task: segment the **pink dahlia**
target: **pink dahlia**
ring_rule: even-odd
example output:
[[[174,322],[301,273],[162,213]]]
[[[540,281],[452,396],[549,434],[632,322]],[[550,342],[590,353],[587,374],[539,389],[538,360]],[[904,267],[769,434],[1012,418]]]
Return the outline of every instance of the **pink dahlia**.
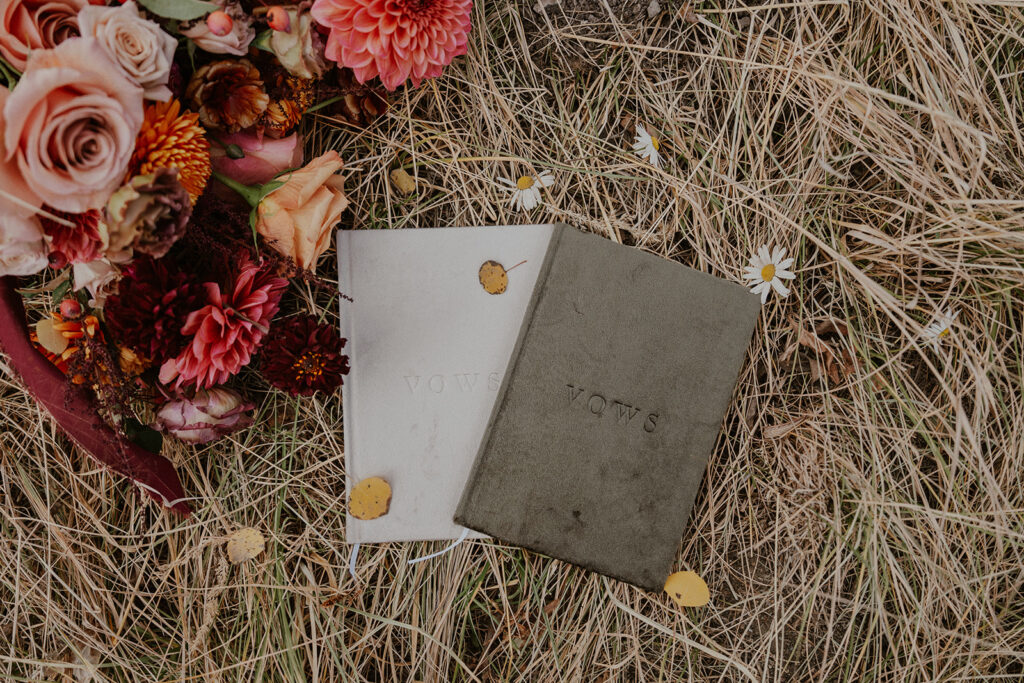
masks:
[[[361,84],[379,75],[386,89],[394,90],[408,79],[417,87],[424,78],[439,77],[443,67],[456,57],[465,53],[471,21],[472,0],[315,0],[311,13],[316,21],[330,30],[325,51],[327,58],[351,69]]]
[[[188,339],[187,344],[177,356],[164,362],[160,370],[160,381],[166,384],[174,383],[176,387],[193,386],[202,389],[222,384],[248,364],[254,351],[259,347],[269,329],[270,320],[276,312],[287,281],[275,275],[272,270],[245,260],[225,293],[217,283],[205,283],[207,305],[189,315],[181,331]]]

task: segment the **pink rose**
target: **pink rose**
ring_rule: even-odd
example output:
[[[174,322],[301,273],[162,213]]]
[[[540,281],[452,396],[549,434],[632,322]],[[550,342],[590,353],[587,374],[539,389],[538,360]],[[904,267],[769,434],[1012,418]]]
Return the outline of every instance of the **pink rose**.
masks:
[[[199,390],[193,399],[183,398],[166,403],[157,413],[157,427],[185,441],[193,443],[207,443],[254,424],[252,416],[246,413],[254,408],[253,404],[245,403],[239,394],[229,389],[220,387],[207,390]]]
[[[127,78],[144,88],[146,98],[166,102],[172,97],[168,83],[177,42],[174,38],[162,30],[158,24],[142,17],[133,1],[117,7],[86,7],[79,14],[79,27],[83,36],[95,38],[118,66]]]
[[[11,0],[2,0],[0,12],[0,55],[20,72],[25,70],[29,51],[53,48],[65,40],[79,35],[78,12],[89,4],[102,4],[102,0]]]
[[[49,247],[39,221],[33,217],[26,218],[0,214],[0,276],[13,275],[31,275],[42,271],[48,264]]]
[[[214,170],[245,185],[257,185],[266,183],[279,173],[302,165],[303,151],[301,139],[298,134],[279,139],[264,137],[261,130],[255,133],[245,132],[222,136],[218,139],[224,146],[212,145],[211,150],[211,163]],[[227,156],[226,148],[231,145],[237,145],[244,154],[244,158],[234,159]]]
[[[3,158],[0,162],[0,179],[20,174],[24,182],[19,186],[2,188],[25,203],[38,207],[43,203],[67,212],[82,213],[89,209],[102,207],[123,181],[143,119],[143,90],[127,79],[93,38],[73,38],[50,50],[32,51],[24,74],[14,92],[0,95],[3,106],[0,125],[4,130]]]

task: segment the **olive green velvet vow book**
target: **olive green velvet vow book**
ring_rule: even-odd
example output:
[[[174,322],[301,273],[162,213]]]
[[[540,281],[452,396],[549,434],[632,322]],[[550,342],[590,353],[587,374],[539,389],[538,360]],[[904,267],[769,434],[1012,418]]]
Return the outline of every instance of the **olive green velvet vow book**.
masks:
[[[670,571],[711,451],[715,443],[759,312],[759,299],[743,287],[644,252],[560,224],[555,229],[478,454],[454,516],[458,524],[650,590],[661,591]]]

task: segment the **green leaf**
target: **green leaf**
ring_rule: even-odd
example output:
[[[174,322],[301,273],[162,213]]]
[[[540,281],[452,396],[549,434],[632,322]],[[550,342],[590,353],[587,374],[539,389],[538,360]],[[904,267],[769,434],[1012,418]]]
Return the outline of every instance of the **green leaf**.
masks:
[[[52,296],[54,302],[59,305],[71,290],[72,280],[70,276],[69,276],[61,282],[54,290]]]
[[[250,45],[267,52],[274,53],[270,46],[270,39],[273,33],[273,29],[268,29],[257,35]]]
[[[213,11],[218,9],[218,5],[200,0],[138,0],[140,4],[153,13],[166,18],[187,21],[200,18]]]

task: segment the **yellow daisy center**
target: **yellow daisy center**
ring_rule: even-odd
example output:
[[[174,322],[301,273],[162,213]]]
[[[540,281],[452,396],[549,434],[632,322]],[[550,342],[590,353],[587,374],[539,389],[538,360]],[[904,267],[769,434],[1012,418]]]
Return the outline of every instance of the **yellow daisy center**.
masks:
[[[951,330],[948,326],[946,328],[940,331],[938,335],[938,337],[945,337],[950,335],[951,334]]]
[[[761,277],[763,281],[767,282],[773,279],[775,275],[776,271],[776,265],[769,263],[764,266],[761,270]]]
[[[655,151],[660,151],[661,144],[659,139],[651,135],[651,145]]]
[[[531,188],[535,183],[533,176],[523,176],[518,179],[516,185],[519,190],[526,190]]]

